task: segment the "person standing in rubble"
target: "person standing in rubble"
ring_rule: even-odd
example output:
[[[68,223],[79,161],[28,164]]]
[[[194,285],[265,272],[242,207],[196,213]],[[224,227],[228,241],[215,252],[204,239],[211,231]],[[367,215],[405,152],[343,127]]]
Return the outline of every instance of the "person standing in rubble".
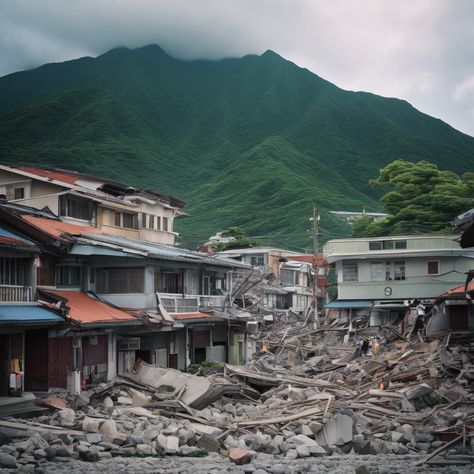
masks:
[[[361,348],[360,350],[363,357],[367,356],[367,354],[369,347],[369,341],[368,337],[364,337],[361,343]]]
[[[361,346],[363,338],[359,336],[357,336],[355,340],[355,356],[358,357],[361,355]]]

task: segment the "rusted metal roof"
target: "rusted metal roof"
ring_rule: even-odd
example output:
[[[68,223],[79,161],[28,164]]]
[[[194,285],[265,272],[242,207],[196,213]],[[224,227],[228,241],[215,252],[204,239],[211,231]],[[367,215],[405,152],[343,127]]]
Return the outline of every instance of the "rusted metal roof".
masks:
[[[67,310],[67,317],[83,325],[98,323],[119,323],[136,322],[141,325],[141,321],[135,317],[119,309],[113,307],[93,297],[86,293],[82,292],[66,290],[48,290],[43,292],[57,297],[63,302],[64,306]]]
[[[70,185],[75,185],[78,178],[80,178],[80,175],[76,176],[72,173],[71,174],[64,172],[56,170],[50,170],[33,167],[23,166],[17,166],[16,169],[32,174],[54,180],[63,182]]]
[[[36,245],[32,242],[4,228],[0,227],[0,246],[13,247],[21,249],[25,249],[33,251],[34,250],[38,250]]]
[[[29,215],[23,215],[22,219],[44,232],[56,238],[60,237],[64,234],[78,235],[96,233],[100,234],[103,233],[100,229],[88,226],[84,226],[63,222],[58,220]]]
[[[172,315],[172,317],[176,320],[180,320],[199,319],[208,319],[213,318],[212,314],[208,313],[198,312],[194,312],[196,313],[177,313]]]

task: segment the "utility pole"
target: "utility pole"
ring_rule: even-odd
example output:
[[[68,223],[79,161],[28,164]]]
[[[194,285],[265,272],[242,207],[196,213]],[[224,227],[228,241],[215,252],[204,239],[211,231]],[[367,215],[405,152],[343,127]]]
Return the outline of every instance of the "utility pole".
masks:
[[[318,240],[319,232],[319,224],[320,216],[315,206],[313,206],[313,216],[309,219],[311,223],[310,233],[313,239],[313,260],[315,272],[314,282],[313,287],[313,298],[314,304],[313,321],[313,325],[314,329],[319,328],[319,321],[318,302],[317,298],[318,294],[318,275],[319,271],[318,264],[318,258],[319,244]]]

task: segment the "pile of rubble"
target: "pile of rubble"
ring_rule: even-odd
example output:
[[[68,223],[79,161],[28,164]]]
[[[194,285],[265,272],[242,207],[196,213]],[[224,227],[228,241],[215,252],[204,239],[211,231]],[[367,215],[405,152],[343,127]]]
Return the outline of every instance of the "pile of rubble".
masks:
[[[402,340],[394,331],[367,330],[374,337],[373,352],[366,357],[358,356],[344,331],[336,327],[313,329],[304,324],[289,326],[276,321],[262,337],[261,350],[247,366],[224,365],[209,375],[201,377],[143,364],[136,374],[93,387],[72,399],[53,398],[44,402],[59,409],[55,413],[26,421],[10,418],[0,420],[0,467],[33,471],[48,461],[70,459],[97,461],[114,457],[144,456],[203,456],[210,452],[220,453],[236,464],[248,464],[259,452],[286,460],[350,454],[363,455],[418,455],[420,463],[449,464],[466,464],[474,461],[474,339],[458,340],[454,337],[426,342]]]

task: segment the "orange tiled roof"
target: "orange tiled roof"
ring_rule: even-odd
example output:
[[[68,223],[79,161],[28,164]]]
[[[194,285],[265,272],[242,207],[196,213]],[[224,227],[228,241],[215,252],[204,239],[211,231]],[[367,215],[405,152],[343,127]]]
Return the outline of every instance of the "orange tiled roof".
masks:
[[[54,237],[60,237],[64,233],[68,233],[72,235],[79,235],[85,233],[103,233],[102,231],[94,227],[78,225],[41,217],[29,215],[23,215],[22,219],[26,221],[48,234]]]
[[[196,313],[181,313],[173,314],[172,317],[176,320],[201,319],[213,318],[212,317],[212,315],[208,313],[198,312],[194,312]]]
[[[108,323],[115,322],[136,321],[138,319],[125,312],[108,305],[82,292],[69,291],[65,290],[48,290],[48,293],[54,294],[67,300],[66,304],[69,308],[68,317],[83,324],[98,323],[104,322]]]
[[[49,170],[34,167],[22,166],[15,167],[22,171],[33,174],[39,176],[63,182],[72,185],[76,184],[78,177],[68,173],[59,171]]]

